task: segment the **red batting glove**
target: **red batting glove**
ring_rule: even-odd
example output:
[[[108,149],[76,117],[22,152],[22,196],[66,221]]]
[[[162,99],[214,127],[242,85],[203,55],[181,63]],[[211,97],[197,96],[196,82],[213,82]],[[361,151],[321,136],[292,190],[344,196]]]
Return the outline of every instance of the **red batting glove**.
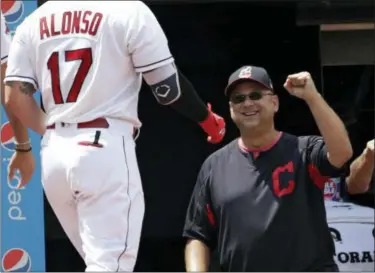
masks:
[[[211,104],[208,104],[208,117],[203,121],[198,124],[202,127],[202,128],[208,135],[207,141],[214,144],[221,142],[224,137],[226,130],[226,124],[224,119],[220,116],[211,111]]]

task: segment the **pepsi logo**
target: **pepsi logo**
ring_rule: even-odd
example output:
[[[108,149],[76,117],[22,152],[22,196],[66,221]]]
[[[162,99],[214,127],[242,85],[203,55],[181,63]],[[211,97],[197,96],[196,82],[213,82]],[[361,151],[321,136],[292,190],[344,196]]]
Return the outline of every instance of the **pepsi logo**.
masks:
[[[9,151],[14,151],[15,147],[15,140],[13,130],[9,122],[5,122],[1,127],[0,132],[0,140],[1,146],[5,149]]]
[[[2,269],[6,272],[27,272],[31,271],[31,260],[30,256],[25,250],[18,248],[15,248],[8,250],[4,255],[2,259]]]
[[[5,1],[1,1],[1,9],[7,23],[10,24],[16,23],[23,17],[24,11],[24,5],[23,1],[7,0]]]

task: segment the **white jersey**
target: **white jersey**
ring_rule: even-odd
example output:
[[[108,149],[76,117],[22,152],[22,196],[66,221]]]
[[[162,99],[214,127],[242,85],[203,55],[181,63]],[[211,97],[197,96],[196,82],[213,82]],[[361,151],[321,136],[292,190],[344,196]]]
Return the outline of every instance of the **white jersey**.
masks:
[[[44,109],[47,115],[47,125],[57,122],[75,123],[88,121],[103,117],[126,120],[137,126],[141,125],[137,112],[139,91],[142,83],[142,73],[171,63],[174,61],[169,49],[167,39],[157,20],[149,8],[140,1],[48,1],[34,12],[19,26],[13,39],[9,55],[7,72],[5,80],[25,81],[33,84],[36,89],[40,89]]]
[[[5,63],[6,62],[8,57],[9,47],[11,41],[11,37],[9,33],[8,29],[6,25],[5,19],[2,13],[1,14],[1,24],[0,28],[1,34],[1,64]]]

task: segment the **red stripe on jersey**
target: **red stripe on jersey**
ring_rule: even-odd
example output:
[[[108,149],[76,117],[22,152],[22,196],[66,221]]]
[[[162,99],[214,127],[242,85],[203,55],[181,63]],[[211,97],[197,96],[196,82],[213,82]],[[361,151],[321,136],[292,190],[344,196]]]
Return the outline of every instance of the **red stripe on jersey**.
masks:
[[[210,204],[206,204],[207,214],[208,219],[211,225],[214,226],[216,225],[213,213],[209,205]]]
[[[329,180],[330,177],[321,175],[320,171],[319,170],[315,165],[311,164],[309,164],[308,169],[309,174],[314,183],[319,189],[323,190],[324,188],[325,183]]]

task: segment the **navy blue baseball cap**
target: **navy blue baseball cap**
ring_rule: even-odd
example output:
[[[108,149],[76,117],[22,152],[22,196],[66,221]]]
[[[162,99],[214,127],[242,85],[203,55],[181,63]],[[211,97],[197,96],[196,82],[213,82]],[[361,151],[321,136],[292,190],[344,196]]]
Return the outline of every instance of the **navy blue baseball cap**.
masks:
[[[267,71],[264,68],[255,66],[242,66],[242,67],[238,69],[229,77],[228,84],[225,90],[225,95],[229,96],[231,92],[232,92],[236,85],[242,82],[247,81],[251,81],[257,83],[265,88],[270,90],[274,93],[272,82],[269,76]]]

